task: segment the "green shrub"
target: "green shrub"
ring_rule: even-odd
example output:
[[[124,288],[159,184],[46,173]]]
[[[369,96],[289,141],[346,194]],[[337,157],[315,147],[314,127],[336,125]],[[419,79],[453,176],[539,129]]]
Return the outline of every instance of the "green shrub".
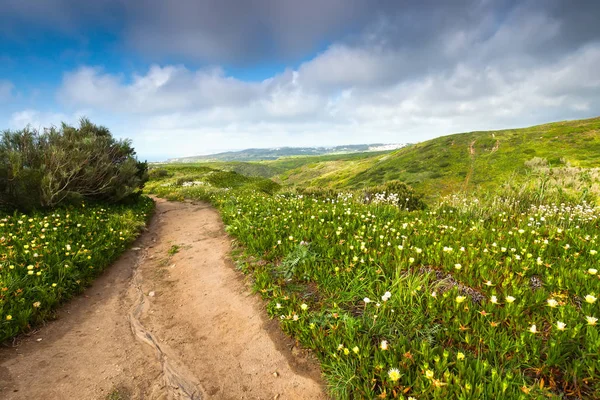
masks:
[[[114,139],[107,128],[93,124],[88,119],[82,119],[77,128],[63,123],[59,128],[54,127],[40,131],[28,127],[19,131],[4,131],[0,143],[0,206],[28,210],[38,207],[53,207],[63,203],[70,203],[76,200],[98,200],[110,202],[117,202],[139,192],[148,178],[148,168],[146,163],[137,161],[131,141]]]

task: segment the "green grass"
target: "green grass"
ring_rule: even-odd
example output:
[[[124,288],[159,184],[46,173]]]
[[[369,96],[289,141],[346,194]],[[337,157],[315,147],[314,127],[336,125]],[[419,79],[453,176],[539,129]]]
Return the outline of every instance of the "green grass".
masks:
[[[600,260],[600,209],[587,205],[535,206],[545,199],[534,191],[515,199],[509,191],[484,199],[450,197],[431,205],[427,210],[407,212],[383,202],[364,204],[360,197],[343,195],[331,197],[279,193],[271,195],[242,186],[228,191],[209,189],[200,196],[218,206],[228,231],[243,247],[243,254],[237,258],[241,270],[252,275],[255,289],[266,301],[269,315],[280,320],[282,329],[318,355],[332,396],[344,399],[400,398],[465,399],[496,398],[600,398],[600,370],[598,364],[600,336],[595,318],[599,317],[600,280],[597,271]],[[181,186],[170,186],[168,196],[194,198],[195,193]]]
[[[557,122],[528,128],[483,132],[473,132],[449,135],[406,147],[389,154],[367,156],[360,161],[341,158],[335,161],[316,160],[310,165],[301,165],[278,176],[282,182],[305,186],[344,188],[358,188],[380,184],[390,180],[402,180],[431,198],[459,191],[494,190],[506,181],[516,179],[522,180],[530,172],[524,163],[535,157],[547,159],[552,167],[568,166],[590,168],[600,166],[600,117],[586,120]]]
[[[83,204],[77,207],[66,207],[43,212],[4,214],[0,216],[0,343],[53,316],[54,311],[58,305],[81,291],[122,253],[136,237],[151,213],[154,204],[148,197],[141,197],[135,204],[114,206]]]

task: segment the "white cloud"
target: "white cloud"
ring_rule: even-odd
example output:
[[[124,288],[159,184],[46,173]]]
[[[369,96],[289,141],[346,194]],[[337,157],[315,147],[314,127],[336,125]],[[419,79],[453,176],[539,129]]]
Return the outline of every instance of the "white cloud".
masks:
[[[40,129],[53,126],[59,126],[63,122],[73,124],[84,114],[77,112],[69,115],[62,113],[40,111],[33,109],[26,109],[21,111],[15,112],[10,116],[9,124],[12,129],[21,129],[27,126],[36,129]]]

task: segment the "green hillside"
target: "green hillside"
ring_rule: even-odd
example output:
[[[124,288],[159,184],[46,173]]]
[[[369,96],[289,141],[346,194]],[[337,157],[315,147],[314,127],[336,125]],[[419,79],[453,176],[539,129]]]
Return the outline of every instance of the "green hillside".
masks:
[[[557,122],[520,129],[453,134],[406,147],[388,154],[369,155],[359,160],[316,161],[278,175],[277,180],[285,185],[294,185],[343,188],[358,188],[375,185],[391,180],[402,180],[431,196],[438,194],[447,194],[459,190],[492,189],[509,180],[518,181],[534,171],[525,164],[543,165],[545,158],[549,167],[571,167],[592,168],[600,166],[600,117],[584,120]]]

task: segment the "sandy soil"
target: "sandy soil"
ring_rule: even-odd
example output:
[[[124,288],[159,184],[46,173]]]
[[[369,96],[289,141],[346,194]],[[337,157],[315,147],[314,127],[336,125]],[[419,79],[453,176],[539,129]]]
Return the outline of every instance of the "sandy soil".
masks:
[[[279,330],[277,322],[268,320],[261,300],[249,292],[248,286],[229,260],[230,240],[224,232],[218,213],[206,204],[174,203],[157,200],[157,213],[148,229],[130,250],[83,294],[63,307],[57,319],[33,334],[20,338],[18,345],[0,348],[0,399],[314,399],[326,399],[317,363]],[[171,256],[168,251],[175,244],[180,250]]]

